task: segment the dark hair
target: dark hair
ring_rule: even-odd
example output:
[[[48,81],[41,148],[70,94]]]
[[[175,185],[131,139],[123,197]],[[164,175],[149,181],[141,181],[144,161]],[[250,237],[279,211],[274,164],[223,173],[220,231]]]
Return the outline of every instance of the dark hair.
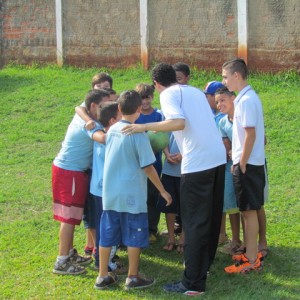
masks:
[[[164,63],[160,63],[153,68],[152,73],[152,80],[157,82],[163,86],[166,87],[172,86],[170,85],[177,83],[176,77],[176,73],[174,69],[171,65]]]
[[[113,86],[113,81],[112,77],[108,74],[104,72],[101,72],[93,76],[92,81],[92,87],[93,89],[95,85],[107,81],[110,83],[110,88],[114,87]]]
[[[105,127],[107,127],[109,124],[109,120],[110,122],[111,118],[116,118],[118,113],[118,103],[116,102],[106,102],[101,105],[100,115],[99,118],[99,122]]]
[[[184,63],[180,62],[176,63],[173,66],[174,70],[177,71],[182,72],[185,76],[189,76],[190,74],[190,69],[188,65]]]
[[[111,88],[105,88],[103,89],[109,93],[109,95],[116,95],[117,94],[116,91]]]
[[[136,91],[135,90],[131,90],[129,91],[125,91],[121,93],[118,99],[118,102],[120,106],[120,109],[123,115],[130,115],[134,114],[141,105],[142,101],[140,94]]]
[[[215,95],[224,94],[228,95],[229,96],[235,96],[235,93],[231,91],[229,91],[227,87],[222,87],[224,88],[220,88],[216,90]]]
[[[229,69],[231,73],[232,74],[236,72],[241,74],[242,79],[246,79],[248,75],[248,69],[246,64],[244,60],[240,58],[236,58],[223,64],[222,69]]]
[[[87,94],[85,98],[85,103],[87,110],[90,110],[91,104],[94,103],[98,104],[102,101],[104,97],[109,97],[109,93],[106,91],[102,89],[98,90],[90,90]]]
[[[140,94],[142,99],[149,98],[150,96],[153,97],[154,93],[154,89],[153,85],[151,85],[143,83],[140,83],[136,86],[135,91],[136,91]]]

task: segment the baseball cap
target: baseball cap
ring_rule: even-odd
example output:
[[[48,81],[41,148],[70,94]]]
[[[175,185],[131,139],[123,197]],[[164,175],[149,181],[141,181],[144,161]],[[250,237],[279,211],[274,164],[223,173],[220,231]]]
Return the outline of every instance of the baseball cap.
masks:
[[[209,94],[214,95],[217,90],[221,88],[222,88],[226,87],[220,82],[216,81],[210,81],[212,82],[208,82],[205,87],[204,92],[205,94]]]

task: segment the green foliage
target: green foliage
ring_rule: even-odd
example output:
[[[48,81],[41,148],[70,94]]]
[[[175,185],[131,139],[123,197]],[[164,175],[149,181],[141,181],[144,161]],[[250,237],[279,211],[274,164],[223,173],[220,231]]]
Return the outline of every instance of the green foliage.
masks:
[[[120,283],[114,288],[108,291],[97,291],[92,288],[97,275],[90,266],[86,275],[74,277],[52,275],[52,269],[57,253],[59,224],[52,219],[51,166],[54,157],[59,150],[68,125],[74,113],[74,107],[82,102],[86,93],[91,87],[91,77],[99,71],[109,72],[114,80],[114,89],[119,93],[126,89],[133,89],[138,82],[152,83],[150,75],[139,66],[127,69],[88,69],[69,67],[60,68],[54,65],[42,67],[37,64],[33,66],[8,65],[0,71],[0,95],[1,103],[0,134],[1,138],[0,151],[1,166],[0,189],[0,276],[1,288],[0,299],[177,299],[185,298],[179,295],[170,295],[163,292],[161,288],[164,283],[179,279],[183,270],[183,258],[175,252],[167,253],[160,250],[166,241],[164,237],[159,238],[158,243],[143,252],[141,262],[141,272],[156,278],[156,284],[151,288],[139,291],[125,292],[123,288],[124,277],[120,277]],[[300,78],[295,71],[279,74],[251,74],[249,80],[254,89],[258,91],[264,107],[267,140],[267,154],[269,173],[270,199],[266,206],[268,227],[267,234],[270,250],[263,272],[250,274],[246,276],[227,276],[222,269],[232,262],[228,256],[218,253],[213,267],[207,281],[207,293],[201,298],[206,299],[298,299],[300,290],[299,273],[299,260],[300,254],[299,235],[300,231],[299,224],[300,207],[299,200],[299,147],[299,112]],[[221,75],[214,72],[200,71],[194,68],[192,72],[191,84],[202,89],[209,80],[221,80]],[[83,247],[85,242],[85,232],[82,226],[76,229],[75,244],[80,251]],[[120,252],[121,260],[127,264],[126,252]],[[155,96],[154,106],[159,106],[158,94]],[[162,215],[160,227],[165,230],[164,218]]]

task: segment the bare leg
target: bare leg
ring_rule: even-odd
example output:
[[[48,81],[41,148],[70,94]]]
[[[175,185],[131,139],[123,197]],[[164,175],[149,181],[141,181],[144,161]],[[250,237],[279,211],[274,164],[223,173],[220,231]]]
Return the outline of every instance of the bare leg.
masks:
[[[258,220],[259,224],[259,240],[258,244],[259,246],[259,250],[266,249],[267,249],[266,229],[266,216],[265,211],[263,205],[260,210],[257,211]]]
[[[226,236],[226,213],[223,213],[222,218],[220,230],[220,235],[222,236]]]
[[[175,217],[176,215],[172,213],[167,213],[165,214],[166,218],[166,222],[168,231],[168,242],[169,246],[167,245],[162,248],[165,250],[173,250],[173,245],[170,243],[175,244],[175,240],[174,227]]]
[[[129,247],[127,248],[128,254],[129,265],[128,272],[128,277],[133,276],[138,276],[139,264],[141,249],[139,248],[133,247]],[[101,260],[100,263],[101,265]]]
[[[250,262],[254,262],[256,260],[258,247],[257,242],[259,227],[258,221],[257,212],[256,210],[250,210],[248,211],[243,211],[242,214],[244,218],[245,224],[246,247],[246,252],[245,254],[247,258],[248,258]]]
[[[108,265],[111,251],[111,247],[99,247],[99,265],[100,263],[99,270],[99,276],[102,277],[106,277],[108,274]]]
[[[236,214],[230,214],[229,217],[231,226],[232,236],[232,241],[239,242],[240,244],[240,214],[238,213],[234,213]]]
[[[71,224],[65,223],[62,222],[60,226],[59,237],[59,256],[68,256],[69,254],[70,249],[73,247],[73,242],[74,230],[75,226]]]
[[[95,242],[96,240],[96,230],[94,229],[87,229],[86,232],[86,246],[89,248],[94,248],[96,244]]]

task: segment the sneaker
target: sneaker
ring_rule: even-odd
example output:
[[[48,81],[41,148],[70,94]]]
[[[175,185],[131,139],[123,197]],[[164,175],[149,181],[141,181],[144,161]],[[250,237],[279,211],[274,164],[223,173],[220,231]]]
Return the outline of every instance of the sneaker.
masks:
[[[151,233],[149,235],[149,243],[152,244],[156,242],[157,242],[157,238],[155,234]]]
[[[69,275],[77,275],[86,272],[85,268],[71,261],[69,257],[67,260],[62,263],[56,262],[54,267],[53,272],[54,274]]]
[[[232,256],[232,260],[236,262],[240,262],[246,260],[247,260],[247,259],[244,254],[237,254]],[[263,261],[264,258],[261,252],[258,252],[257,257],[258,259],[259,257],[260,261]]]
[[[242,255],[241,260],[233,265],[224,268],[225,272],[229,274],[239,273],[243,274],[248,273],[254,270],[261,270],[262,267],[260,257],[259,259],[258,255],[254,263],[250,263],[248,259],[245,255]]]
[[[182,294],[189,296],[196,296],[204,294],[204,291],[196,291],[187,289],[182,283],[180,280],[179,282],[169,283],[163,286],[163,290],[167,292],[181,293]]]
[[[155,280],[154,279],[150,279],[144,278],[138,276],[136,277],[128,277],[126,278],[125,287],[126,290],[138,288],[145,288],[150,286],[154,284]]]
[[[92,256],[94,249],[94,247],[91,247],[85,246],[84,251],[85,255],[88,256]]]
[[[103,277],[98,276],[94,285],[94,288],[99,290],[108,288],[111,285],[117,282],[118,280],[117,276],[114,274],[110,272],[109,272],[107,276]]]
[[[72,250],[72,254],[69,257],[72,262],[78,264],[82,265],[86,265],[90,263],[91,263],[92,259],[92,257],[90,256],[83,256],[79,255],[76,249],[75,248]]]

